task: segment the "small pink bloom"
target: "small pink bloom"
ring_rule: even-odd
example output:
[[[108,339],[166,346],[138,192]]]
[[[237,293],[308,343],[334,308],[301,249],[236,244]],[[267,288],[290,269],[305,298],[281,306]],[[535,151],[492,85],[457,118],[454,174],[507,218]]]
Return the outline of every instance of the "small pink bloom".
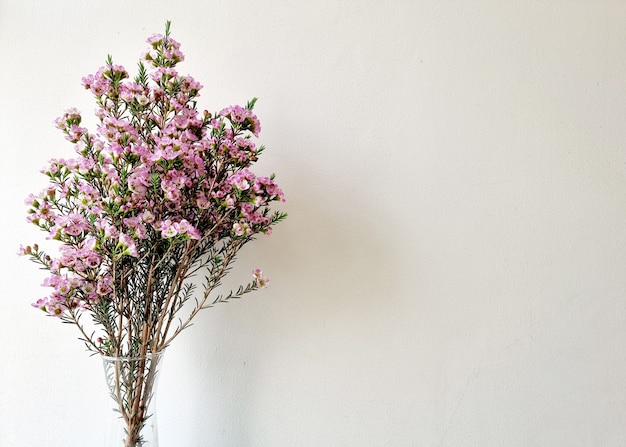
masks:
[[[161,222],[160,221],[159,228],[161,232],[163,238],[171,238],[177,235],[179,233],[178,232],[174,224],[168,218],[168,220]]]
[[[261,288],[263,288],[267,287],[270,281],[269,279],[263,276],[263,274],[262,270],[257,268],[253,272],[253,277],[255,278],[257,286]]]
[[[155,47],[159,45],[163,42],[164,36],[161,34],[153,34],[147,38],[146,42]]]
[[[18,253],[20,256],[28,255],[32,254],[32,247],[30,246],[22,247],[24,246],[20,245]]]
[[[134,257],[138,256],[137,248],[135,242],[131,237],[124,233],[121,233],[118,239],[121,246],[125,249],[123,253]]]
[[[143,212],[141,216],[143,221],[146,223],[150,223],[154,222],[155,218],[154,214],[147,210]]]

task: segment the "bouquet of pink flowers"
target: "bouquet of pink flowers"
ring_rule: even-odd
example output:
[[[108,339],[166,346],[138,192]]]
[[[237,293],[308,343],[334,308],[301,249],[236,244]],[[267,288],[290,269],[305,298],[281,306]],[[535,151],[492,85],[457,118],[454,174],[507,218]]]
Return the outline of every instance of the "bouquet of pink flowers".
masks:
[[[268,281],[260,270],[255,270],[251,281],[237,290],[215,296],[214,292],[230,269],[238,251],[260,233],[269,235],[274,225],[286,217],[285,213],[270,211],[269,204],[274,201],[284,201],[283,193],[272,177],[257,176],[249,169],[265,148],[255,144],[253,137],[258,137],[261,127],[253,109],[255,98],[244,107],[230,106],[215,114],[198,112],[196,102],[202,85],[190,76],[181,76],[174,67],[184,59],[179,43],[170,37],[169,21],[164,35],[153,35],[147,41],[151,45],[139,63],[137,76],[131,81],[125,68],[114,64],[110,55],[105,66],[82,80],[84,87],[95,95],[99,125],[93,134],[81,125],[81,114],[72,108],[55,121],[74,147],[76,154],[72,159],[54,158],[44,172],[51,182],[44,192],[28,197],[29,213],[28,220],[49,234],[49,238],[60,243],[58,256],[49,256],[37,245],[21,247],[20,251],[51,273],[44,283],[52,292],[33,305],[46,313],[78,327],[89,350],[107,356],[139,357],[160,352],[187,326],[200,310],[264,287]],[[91,316],[88,327],[81,318]]]

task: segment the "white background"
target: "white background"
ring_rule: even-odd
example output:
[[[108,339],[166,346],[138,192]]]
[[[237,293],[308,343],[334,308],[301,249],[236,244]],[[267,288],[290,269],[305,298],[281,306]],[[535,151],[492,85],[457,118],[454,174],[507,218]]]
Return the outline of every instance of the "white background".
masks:
[[[46,293],[36,266],[15,255],[19,245],[42,241],[45,235],[26,223],[24,198],[47,185],[39,170],[52,157],[72,157],[72,148],[52,123],[69,106],[81,108],[92,128],[94,102],[79,80],[100,67],[109,53],[132,73],[151,33],[162,32],[167,19],[187,58],[179,71],[191,74],[205,86],[200,107],[213,111],[259,96],[256,109],[263,126],[260,141],[268,148],[255,170],[260,174],[275,173],[286,193],[288,218],[271,237],[247,246],[230,278],[235,283],[248,281],[252,269],[261,266],[271,279],[270,287],[240,301],[206,311],[167,351],[158,399],[161,446],[375,447],[389,446],[622,446],[626,439],[626,151],[626,3],[619,1],[173,1],[0,0],[1,301],[0,324],[0,445],[34,447],[99,446],[108,404],[99,358],[88,356],[74,328],[45,317],[29,304]]]

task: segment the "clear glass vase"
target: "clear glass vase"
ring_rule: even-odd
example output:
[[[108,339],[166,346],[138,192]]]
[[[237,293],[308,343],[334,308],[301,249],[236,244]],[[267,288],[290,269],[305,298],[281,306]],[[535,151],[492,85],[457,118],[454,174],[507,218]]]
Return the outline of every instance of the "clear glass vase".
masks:
[[[144,357],[102,357],[107,386],[113,402],[108,428],[105,439],[104,447],[158,447],[158,439],[155,396],[159,371],[162,361],[163,351],[153,354],[149,354]]]

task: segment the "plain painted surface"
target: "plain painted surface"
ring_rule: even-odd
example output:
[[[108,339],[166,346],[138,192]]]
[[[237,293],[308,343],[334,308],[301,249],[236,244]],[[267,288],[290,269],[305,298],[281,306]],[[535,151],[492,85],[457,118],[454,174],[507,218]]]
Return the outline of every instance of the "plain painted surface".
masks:
[[[233,284],[260,266],[272,280],[269,288],[243,300],[207,311],[167,352],[158,401],[161,446],[302,446],[306,447],[419,446],[618,446],[626,441],[626,200],[626,6],[623,2],[523,1],[263,1],[111,1],[107,2],[0,0],[0,94],[2,311],[0,315],[0,445],[34,447],[98,446],[107,404],[100,361],[87,355],[73,328],[44,317],[29,304],[45,292],[35,266],[15,256],[18,247],[45,237],[25,223],[24,197],[46,186],[39,169],[52,157],[70,157],[72,149],[51,122],[67,108],[76,106],[89,116],[95,105],[79,79],[102,65],[108,53],[133,73],[148,36],[161,31],[168,18],[187,58],[179,71],[191,74],[205,86],[200,106],[212,111],[259,96],[257,109],[263,128],[260,141],[268,147],[255,171],[276,174],[288,200],[283,209],[291,215],[270,237],[246,248],[232,274]]]

